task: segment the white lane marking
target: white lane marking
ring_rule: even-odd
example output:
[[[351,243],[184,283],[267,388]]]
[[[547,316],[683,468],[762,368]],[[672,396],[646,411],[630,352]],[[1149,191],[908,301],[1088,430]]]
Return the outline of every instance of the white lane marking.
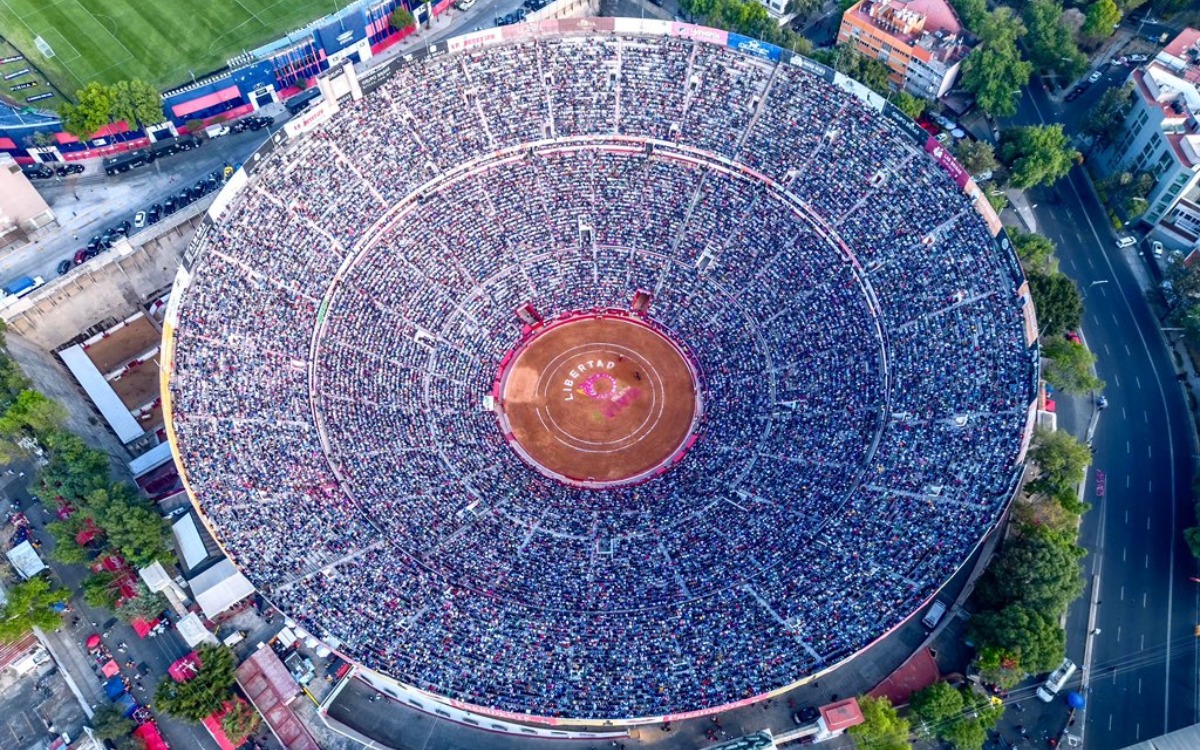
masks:
[[[1124,586],[1121,586],[1120,591],[1120,596],[1119,598],[1122,602],[1124,599]],[[1125,558],[1125,554],[1123,550],[1123,562]]]
[[[1151,525],[1151,521],[1150,517],[1147,517],[1146,528],[1149,532]]]
[[[1131,442],[1129,441],[1127,441],[1127,454],[1130,453],[1131,453]]]
[[[1124,344],[1124,348],[1128,356],[1132,356],[1132,353],[1128,345],[1129,344]]]
[[[1114,373],[1113,377],[1114,383],[1118,388],[1120,387],[1119,378]]]
[[[1104,347],[1106,355],[1111,356],[1111,352],[1108,345],[1104,343]]]
[[[1152,452],[1151,445],[1147,444],[1147,453],[1148,457],[1152,457]]]
[[[1127,489],[1129,489],[1131,485],[1131,478],[1128,474],[1126,477],[1126,482],[1125,484]]]
[[[1140,377],[1136,376],[1135,377],[1135,382],[1137,386],[1138,389],[1142,388],[1141,387],[1140,381]]]
[[[1147,569],[1149,568],[1149,558],[1148,553],[1145,557],[1144,568]]]
[[[1142,678],[1139,678],[1138,683],[1138,695],[1142,694]]]
[[[1148,424],[1149,421],[1148,416],[1148,412],[1143,410],[1144,422]]]
[[[1143,608],[1147,608],[1147,593],[1143,592]],[[1144,635],[1143,637],[1143,648],[1144,646]]]
[[[1171,480],[1169,486],[1170,525],[1168,531],[1168,539],[1175,536],[1179,521],[1175,486],[1176,468],[1175,452],[1172,448],[1173,442],[1174,425],[1159,371],[1151,355],[1146,333],[1138,326],[1132,324],[1131,329],[1136,333],[1143,349],[1143,356],[1138,357],[1149,365],[1160,400],[1166,422],[1166,434],[1167,456]],[[1118,296],[1131,321],[1135,319],[1129,298],[1141,294],[1140,288],[1131,293],[1117,276],[1114,264],[1085,205],[1083,197],[1073,179],[1067,179],[1069,184],[1097,246],[1101,251],[1108,271],[1121,292]],[[1164,688],[1162,723],[1164,728],[1169,725],[1169,709],[1171,705],[1171,672],[1172,660],[1171,629],[1173,622],[1174,586],[1169,585],[1167,591],[1166,616],[1161,620],[1165,629]],[[1174,581],[1175,555],[1168,555],[1167,581]],[[1040,121],[1045,124],[1035,99],[1031,98]],[[1140,722],[1137,730],[1140,736]],[[1093,199],[1096,195],[1089,192]]]
[[[1118,624],[1117,631],[1117,641],[1119,644],[1121,637],[1122,627]],[[1115,679],[1115,673],[1114,675],[1114,681]]]

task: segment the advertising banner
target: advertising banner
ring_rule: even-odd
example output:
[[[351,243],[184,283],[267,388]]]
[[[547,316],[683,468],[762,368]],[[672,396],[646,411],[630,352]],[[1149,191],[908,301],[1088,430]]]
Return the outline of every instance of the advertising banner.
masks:
[[[954,158],[950,152],[946,149],[935,138],[931,136],[926,139],[925,149],[942,168],[947,172],[958,187],[964,188],[971,177],[967,172]]]
[[[820,78],[829,83],[834,82],[834,69],[800,55],[793,55],[787,60],[793,65],[801,68],[807,72]]]
[[[894,124],[918,146],[924,146],[929,137],[929,133],[923,129],[896,106],[887,102],[882,111],[883,116]]]
[[[343,18],[333,20],[316,31],[316,35],[327,56],[332,56],[339,51],[352,47],[367,38],[365,17],[360,13],[349,13]]]
[[[382,65],[377,66],[365,72],[359,74],[359,85],[364,94],[371,93],[392,77],[399,68],[406,63],[405,58],[399,57],[393,59]]]
[[[729,32],[727,46],[747,54],[776,62],[781,59],[783,51],[778,46],[762,42],[756,39]]]
[[[451,38],[448,42],[450,52],[454,53],[488,46],[501,42],[503,38],[501,28],[493,28],[466,34]]]
[[[610,32],[614,31],[614,19],[610,17],[596,17],[592,18],[566,18],[558,19],[558,29],[560,33],[597,31]]]
[[[725,31],[692,24],[680,23],[672,23],[670,31],[671,36],[696,40],[721,45],[726,45],[732,35]]]

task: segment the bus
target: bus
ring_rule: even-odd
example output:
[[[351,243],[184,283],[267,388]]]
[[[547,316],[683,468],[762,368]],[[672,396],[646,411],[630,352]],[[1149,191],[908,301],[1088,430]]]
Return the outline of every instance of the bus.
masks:
[[[1044,684],[1037,689],[1037,697],[1045,703],[1050,703],[1076,671],[1077,666],[1068,658],[1063,660],[1062,664],[1050,674]]]

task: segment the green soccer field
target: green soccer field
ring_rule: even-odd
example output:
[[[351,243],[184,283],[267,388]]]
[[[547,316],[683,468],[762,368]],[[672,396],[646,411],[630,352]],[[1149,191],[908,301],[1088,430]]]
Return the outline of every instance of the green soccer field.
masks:
[[[344,0],[147,0],[0,0],[0,34],[21,51],[60,91],[69,96],[91,80],[106,83],[140,77],[162,90],[191,81],[192,72],[198,76],[224,65],[229,58],[273,40],[347,4]],[[54,53],[46,58],[34,41],[40,36]]]

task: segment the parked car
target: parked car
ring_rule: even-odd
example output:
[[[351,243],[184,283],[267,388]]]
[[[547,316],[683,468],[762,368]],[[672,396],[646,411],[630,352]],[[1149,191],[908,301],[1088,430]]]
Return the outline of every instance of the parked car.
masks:
[[[1152,251],[1155,257],[1162,257],[1164,253],[1164,247],[1160,241],[1155,240],[1151,244]]]
[[[74,265],[73,259],[65,259],[60,261],[57,267],[57,273],[60,275],[64,275],[69,272]]]
[[[147,216],[147,222],[151,224],[155,223],[161,218],[163,209],[162,204],[156,203],[150,207]]]
[[[1095,70],[1088,78],[1088,83],[1094,83],[1100,80],[1102,74],[1100,70]]]
[[[1137,240],[1131,235],[1121,235],[1116,241],[1116,246],[1121,249],[1130,247],[1137,244]]]
[[[80,249],[74,254],[73,261],[74,265],[80,265],[86,261],[89,257],[89,249]]]
[[[1148,56],[1143,54],[1134,54],[1129,56],[1129,61],[1135,63],[1143,63],[1148,61]]]
[[[135,215],[133,225],[137,228],[141,228],[147,225],[147,211],[138,211]]]

